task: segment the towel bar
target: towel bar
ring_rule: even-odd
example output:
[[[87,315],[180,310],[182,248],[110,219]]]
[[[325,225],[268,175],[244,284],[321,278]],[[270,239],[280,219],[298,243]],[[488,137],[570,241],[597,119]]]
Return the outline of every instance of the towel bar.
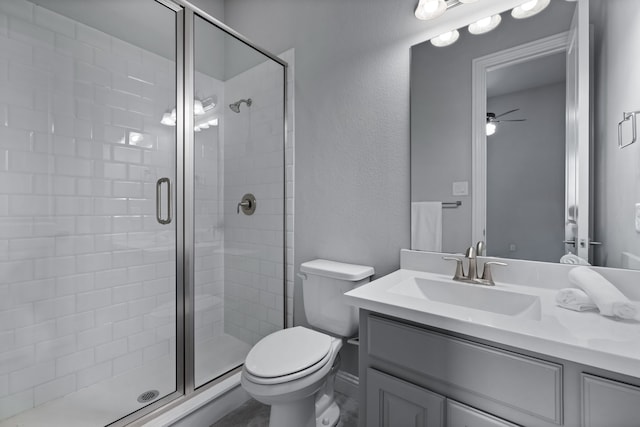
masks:
[[[462,205],[462,202],[460,201],[457,201],[453,202],[443,202],[442,205],[443,208],[456,208]]]

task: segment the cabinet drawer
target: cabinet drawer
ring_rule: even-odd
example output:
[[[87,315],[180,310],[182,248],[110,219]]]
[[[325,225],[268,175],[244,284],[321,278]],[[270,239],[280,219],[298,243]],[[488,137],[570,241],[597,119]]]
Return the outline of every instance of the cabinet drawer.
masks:
[[[640,425],[640,388],[638,387],[582,373],[581,377],[582,391],[582,426],[587,427],[634,427]]]
[[[519,427],[516,425],[462,404],[448,399],[447,402],[447,427]]]
[[[368,324],[368,350],[369,355],[387,363],[416,372],[421,376],[507,406],[549,422],[561,425],[563,416],[562,403],[562,365],[552,363],[460,339],[447,336],[421,328],[405,325],[375,316],[370,316]]]

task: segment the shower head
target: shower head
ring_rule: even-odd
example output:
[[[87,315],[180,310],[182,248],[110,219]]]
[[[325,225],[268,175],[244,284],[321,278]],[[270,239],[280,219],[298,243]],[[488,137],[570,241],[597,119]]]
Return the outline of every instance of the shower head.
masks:
[[[229,107],[233,112],[238,113],[240,112],[240,104],[244,102],[249,108],[252,104],[252,100],[253,99],[250,98],[246,99],[242,99],[236,102],[229,105]]]

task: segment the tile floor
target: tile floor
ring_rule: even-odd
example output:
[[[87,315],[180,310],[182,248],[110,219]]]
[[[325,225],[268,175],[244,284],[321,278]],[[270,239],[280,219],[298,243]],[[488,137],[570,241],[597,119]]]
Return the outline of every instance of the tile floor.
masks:
[[[210,427],[268,427],[269,413],[269,407],[251,399],[240,407],[227,415]],[[350,397],[341,393],[336,393],[336,401],[340,407],[341,417],[336,427],[357,427],[358,421],[358,402],[356,398]]]

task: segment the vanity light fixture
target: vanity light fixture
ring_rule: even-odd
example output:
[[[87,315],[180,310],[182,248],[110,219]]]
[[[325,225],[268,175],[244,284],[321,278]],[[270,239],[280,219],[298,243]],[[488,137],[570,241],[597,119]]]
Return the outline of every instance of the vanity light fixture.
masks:
[[[415,17],[421,20],[427,20],[436,18],[442,15],[448,8],[452,8],[463,4],[474,3],[479,0],[419,0],[418,4],[415,10]],[[511,12],[512,17],[516,19],[524,19],[535,15],[542,11],[550,4],[550,0],[529,0],[514,8]],[[469,25],[467,30],[472,34],[477,35],[486,33],[496,28],[501,22],[502,18],[500,14],[496,14],[479,20]],[[459,36],[459,32],[455,29],[443,33],[431,39],[431,43],[435,46],[440,47],[448,46],[456,42]],[[577,1],[575,0],[566,0],[569,1]]]
[[[428,20],[436,18],[442,15],[447,9],[447,4],[445,0],[419,0],[418,6],[416,7],[415,14],[416,18],[423,20]]]
[[[468,31],[472,34],[477,35],[486,33],[496,28],[500,23],[502,19],[499,13],[479,20],[473,23],[468,26]]]
[[[454,43],[458,40],[460,34],[457,30],[453,30],[439,35],[431,39],[430,41],[434,46],[439,47],[443,47],[448,46]]]
[[[528,18],[535,15],[539,13],[546,8],[549,4],[551,0],[530,0],[513,9],[511,13],[512,17],[516,19],[521,19]]]

